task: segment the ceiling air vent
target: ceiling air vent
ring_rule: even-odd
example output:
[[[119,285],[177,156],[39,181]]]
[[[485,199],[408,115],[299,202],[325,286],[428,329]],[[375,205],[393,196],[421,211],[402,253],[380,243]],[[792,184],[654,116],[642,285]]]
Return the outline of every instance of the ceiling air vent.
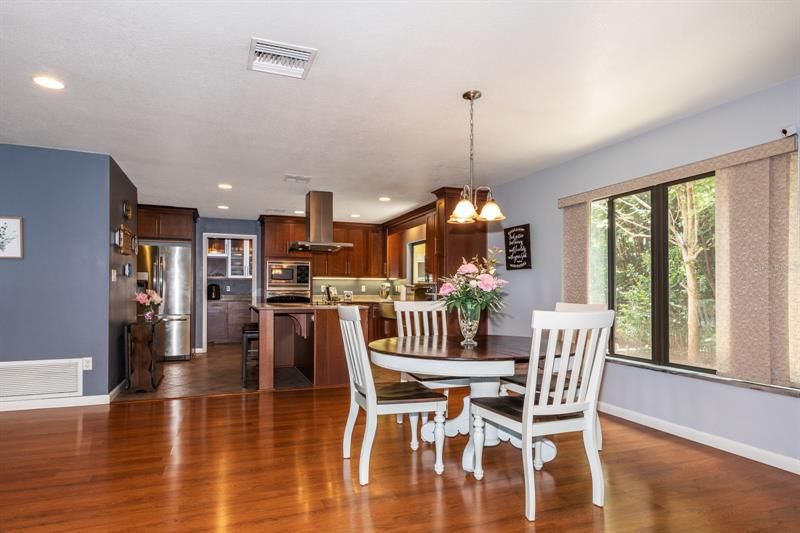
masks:
[[[252,38],[248,61],[248,69],[256,71],[303,79],[305,78],[317,54],[317,49],[283,43],[256,38]]]

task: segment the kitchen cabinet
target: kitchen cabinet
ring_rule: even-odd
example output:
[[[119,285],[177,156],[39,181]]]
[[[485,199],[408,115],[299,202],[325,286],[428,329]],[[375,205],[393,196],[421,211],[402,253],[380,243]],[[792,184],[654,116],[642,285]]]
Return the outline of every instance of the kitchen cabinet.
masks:
[[[437,237],[437,216],[435,212],[433,213],[429,213],[426,217],[426,245],[425,256],[426,270],[429,275],[433,276],[435,282],[438,280],[437,273],[439,241]]]
[[[264,244],[264,259],[283,258],[311,258],[312,254],[306,251],[290,251],[289,246],[293,242],[306,240],[306,223],[304,218],[296,217],[270,216],[262,215],[260,219],[262,226],[262,240]]]
[[[246,323],[251,322],[250,301],[228,300],[230,301],[209,301],[207,309],[207,341],[217,343],[241,343],[242,328]]]
[[[381,226],[364,224],[340,223],[335,222],[333,228],[333,240],[337,242],[348,242],[353,244],[353,248],[347,248],[334,252],[315,252],[312,256],[312,276],[349,277],[384,277],[384,267],[383,230]]]
[[[252,278],[253,258],[255,247],[252,239],[241,239],[209,238],[207,254],[207,275],[209,279],[232,278]]]
[[[367,242],[368,255],[367,262],[367,277],[373,277],[382,278],[387,276],[386,255],[385,249],[386,245],[385,229],[381,226],[368,229]]]
[[[195,225],[198,214],[197,210],[192,208],[180,208],[139,204],[137,211],[137,235],[139,239],[161,239],[193,241],[195,232]]]
[[[404,250],[403,233],[394,233],[388,235],[387,239],[386,250],[387,273],[389,278],[401,278],[405,277]]]
[[[209,301],[207,309],[207,342],[212,343],[228,343],[227,302],[217,301]]]

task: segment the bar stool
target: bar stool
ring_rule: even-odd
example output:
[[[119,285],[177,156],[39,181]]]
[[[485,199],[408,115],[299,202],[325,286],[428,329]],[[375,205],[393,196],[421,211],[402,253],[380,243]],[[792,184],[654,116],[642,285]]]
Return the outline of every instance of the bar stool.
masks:
[[[259,330],[258,323],[254,322],[243,324],[242,331],[242,356],[241,361],[242,383],[242,388],[246,388],[247,384],[247,367],[248,355],[250,352],[250,341],[258,341],[259,337]],[[258,349],[256,346],[255,353],[255,359],[258,360]]]

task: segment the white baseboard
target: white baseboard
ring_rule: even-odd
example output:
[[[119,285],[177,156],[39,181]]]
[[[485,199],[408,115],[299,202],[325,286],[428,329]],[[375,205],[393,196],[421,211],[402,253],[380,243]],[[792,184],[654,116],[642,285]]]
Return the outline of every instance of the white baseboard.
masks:
[[[599,402],[598,407],[601,412],[689,440],[712,447],[759,462],[800,475],[800,460],[729,439],[648,415],[644,414],[604,402]]]
[[[52,408],[75,407],[81,406],[106,405],[110,403],[120,392],[124,382],[117,385],[109,394],[101,395],[77,396],[70,397],[26,400],[20,400],[0,401],[0,412]]]
[[[125,380],[124,380],[118,384],[109,394],[109,403],[113,401],[120,393],[122,389],[125,382]]]
[[[203,354],[207,352],[206,348],[193,348],[192,351],[192,353],[197,354]]]

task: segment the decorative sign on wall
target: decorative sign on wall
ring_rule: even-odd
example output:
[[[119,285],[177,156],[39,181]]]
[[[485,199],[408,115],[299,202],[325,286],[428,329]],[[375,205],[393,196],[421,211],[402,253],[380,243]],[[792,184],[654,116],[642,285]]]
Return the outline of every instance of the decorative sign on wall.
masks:
[[[21,217],[10,217],[0,216],[0,258],[19,259],[23,258],[23,226]]]
[[[525,224],[504,229],[505,244],[506,266],[506,270],[532,269],[532,253],[530,241],[530,224]]]

